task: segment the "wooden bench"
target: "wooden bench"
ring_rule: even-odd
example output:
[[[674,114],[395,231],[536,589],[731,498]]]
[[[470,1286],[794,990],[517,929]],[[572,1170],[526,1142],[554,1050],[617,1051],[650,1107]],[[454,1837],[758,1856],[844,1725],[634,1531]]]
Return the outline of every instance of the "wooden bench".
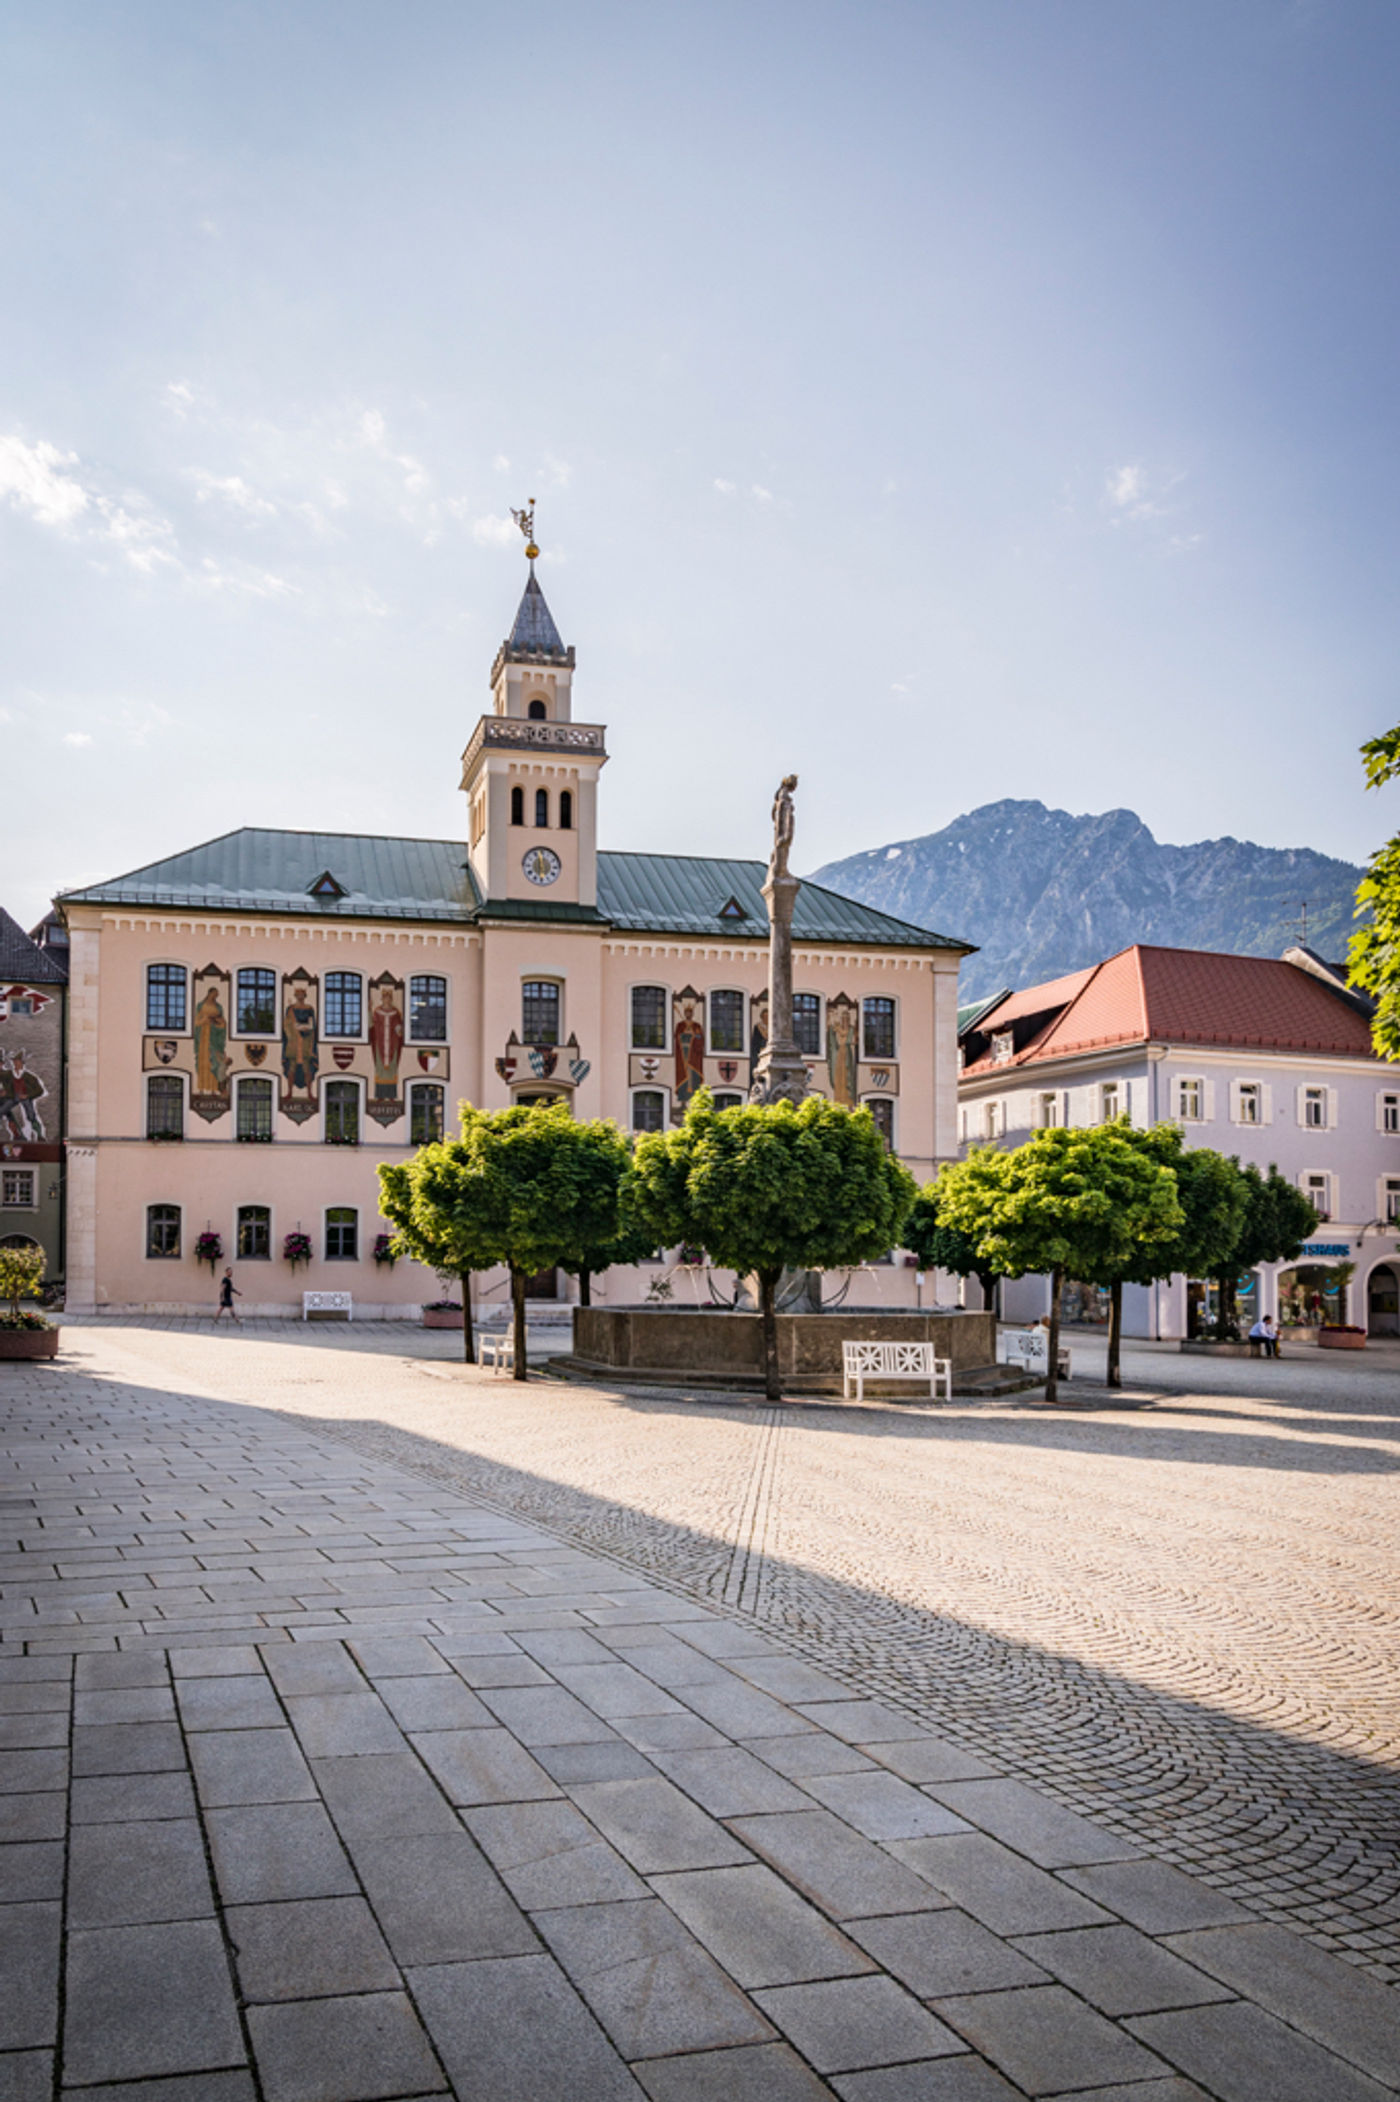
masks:
[[[1008,1364],[1019,1362],[1025,1370],[1045,1376],[1048,1372],[1049,1339],[1047,1331],[1042,1330],[1011,1331],[1003,1336]],[[1072,1377],[1070,1349],[1062,1345],[1058,1352],[1058,1377],[1068,1379]]]
[[[496,1374],[515,1370],[515,1345],[513,1333],[507,1333],[485,1336],[480,1339],[479,1361],[483,1367],[490,1365]]]
[[[353,1320],[353,1305],[352,1294],[348,1291],[307,1291],[303,1292],[303,1321],[315,1318],[343,1318],[348,1321]]]
[[[941,1385],[944,1397],[951,1400],[951,1359],[935,1357],[933,1345],[929,1342],[865,1341],[843,1340],[843,1398],[849,1398],[853,1382],[857,1400],[863,1399],[864,1382],[868,1379],[929,1381],[931,1398],[938,1399]]]

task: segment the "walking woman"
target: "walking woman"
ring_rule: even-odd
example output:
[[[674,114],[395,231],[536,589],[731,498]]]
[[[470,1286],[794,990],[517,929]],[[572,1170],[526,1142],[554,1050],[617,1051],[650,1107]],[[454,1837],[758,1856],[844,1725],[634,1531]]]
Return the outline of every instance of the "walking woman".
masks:
[[[233,1283],[231,1269],[226,1269],[220,1286],[218,1307],[216,1313],[216,1323],[226,1311],[234,1322],[239,1320],[234,1304],[235,1297],[242,1296]]]

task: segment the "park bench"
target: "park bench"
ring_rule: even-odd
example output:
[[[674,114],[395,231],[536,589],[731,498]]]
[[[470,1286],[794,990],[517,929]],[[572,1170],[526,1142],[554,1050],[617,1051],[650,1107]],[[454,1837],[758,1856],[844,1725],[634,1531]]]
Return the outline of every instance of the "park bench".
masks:
[[[1047,1331],[1034,1329],[1025,1331],[1012,1331],[1005,1334],[1003,1340],[1008,1364],[1020,1363],[1026,1371],[1038,1373],[1043,1376],[1048,1373],[1049,1340]],[[1071,1379],[1071,1353],[1067,1347],[1061,1346],[1058,1352],[1058,1378]]]
[[[352,1294],[348,1291],[318,1291],[308,1290],[303,1293],[303,1320],[307,1321],[313,1318],[343,1318],[348,1321],[353,1320],[353,1305]]]
[[[485,1336],[480,1339],[479,1360],[482,1366],[491,1366],[496,1374],[515,1369],[515,1345],[513,1333],[508,1332],[497,1335]]]
[[[933,1344],[926,1342],[870,1341],[845,1340],[843,1344],[843,1397],[848,1399],[854,1382],[856,1398],[862,1400],[864,1383],[867,1379],[929,1381],[931,1398],[938,1399],[940,1385],[945,1398],[951,1400],[951,1359],[935,1357]]]

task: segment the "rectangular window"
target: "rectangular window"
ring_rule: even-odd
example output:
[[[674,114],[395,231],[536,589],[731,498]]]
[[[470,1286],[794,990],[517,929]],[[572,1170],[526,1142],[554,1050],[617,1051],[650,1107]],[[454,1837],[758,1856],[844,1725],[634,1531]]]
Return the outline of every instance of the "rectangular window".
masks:
[[[268,1078],[240,1078],[237,1088],[236,1133],[237,1140],[251,1142],[269,1142],[273,1136],[273,1081]]]
[[[794,1036],[799,1052],[805,1057],[820,1057],[822,1050],[822,1021],[820,996],[808,993],[800,993],[793,996],[793,1024]]]
[[[1002,1064],[1010,1062],[1014,1054],[1014,1032],[1010,1030],[994,1033],[991,1039],[991,1052],[993,1064]]]
[[[325,1108],[325,1139],[328,1144],[359,1144],[359,1087],[354,1081],[328,1081],[324,1086]]]
[[[409,1034],[412,1041],[445,1042],[447,1037],[447,980],[439,975],[417,975],[410,979]]]
[[[324,1030],[327,1037],[358,1038],[362,1030],[362,980],[358,973],[332,972],[326,975],[324,998]]]
[[[1103,1085],[1101,1092],[1101,1120],[1106,1123],[1114,1120],[1122,1114],[1122,1103],[1120,1089],[1116,1083],[1108,1083]]]
[[[146,1027],[148,1031],[164,1031],[183,1032],[186,1026],[186,998],[187,976],[184,966],[157,964],[146,967]]]
[[[892,998],[872,997],[864,1000],[862,1009],[863,1023],[863,1056],[866,1061],[894,1060],[896,1053],[895,1018],[895,1004]]]
[[[713,1102],[716,1113],[742,1107],[744,1098],[739,1093],[725,1092],[716,1092],[713,1097]]]
[[[1325,1087],[1306,1087],[1304,1091],[1304,1123],[1307,1128],[1318,1129],[1325,1129],[1327,1124],[1327,1103]]]
[[[184,1136],[184,1107],[183,1084],[179,1076],[168,1074],[153,1074],[147,1079],[147,1138],[159,1140],[179,1140]]]
[[[358,1234],[358,1215],[353,1207],[332,1207],[326,1211],[325,1250],[326,1260],[347,1261],[357,1260]]]
[[[668,996],[664,988],[657,986],[637,986],[631,990],[631,1047],[640,1050],[663,1050],[666,1046],[666,1012]]]
[[[659,1090],[639,1090],[634,1092],[632,1099],[632,1129],[638,1132],[662,1131],[665,1123],[665,1097]]]
[[[553,1046],[560,1042],[560,989],[557,983],[550,981],[525,981],[522,988],[522,1039],[526,1044]]]
[[[1239,1108],[1239,1122],[1244,1125],[1259,1125],[1262,1121],[1262,1090],[1259,1083],[1240,1083],[1238,1096]]]
[[[1394,1224],[1400,1221],[1400,1179],[1388,1179],[1384,1183],[1384,1218],[1387,1223]]]
[[[276,1032],[276,978],[273,970],[262,968],[242,968],[237,973],[237,1029],[240,1034],[271,1036]]]
[[[716,1053],[742,1052],[745,1048],[744,1031],[745,995],[740,991],[720,990],[710,994],[710,1049]]]
[[[1002,1105],[998,1100],[985,1104],[984,1117],[985,1134],[989,1138],[1001,1137],[1004,1127],[1002,1109]]]
[[[148,1207],[146,1215],[146,1256],[153,1259],[178,1259],[181,1247],[181,1212],[178,1206],[171,1204],[157,1204]]]
[[[410,1142],[417,1146],[435,1143],[442,1139],[444,1127],[444,1090],[436,1084],[419,1084],[410,1087]]]
[[[247,1205],[239,1208],[237,1215],[236,1248],[238,1260],[270,1260],[271,1249],[270,1208],[262,1205]]]
[[[1059,1098],[1055,1092],[1046,1092],[1039,1097],[1040,1123],[1042,1128],[1055,1128],[1059,1122]]]
[[[1303,1185],[1305,1194],[1313,1205],[1320,1222],[1325,1223],[1331,1219],[1330,1188],[1330,1177],[1325,1173],[1311,1173],[1304,1177]]]
[[[893,1149],[894,1141],[894,1102],[887,1098],[868,1099],[864,1105],[870,1112],[876,1128],[888,1148]]]
[[[29,1168],[6,1168],[0,1178],[0,1206],[7,1210],[14,1209],[32,1210],[37,1208],[36,1191],[36,1171]]]
[[[1177,1114],[1180,1121],[1201,1121],[1203,1116],[1203,1084],[1198,1078],[1178,1079],[1177,1086],[1178,1100]]]
[[[1400,1133],[1400,1094],[1386,1094],[1381,1097],[1380,1129],[1391,1134]]]

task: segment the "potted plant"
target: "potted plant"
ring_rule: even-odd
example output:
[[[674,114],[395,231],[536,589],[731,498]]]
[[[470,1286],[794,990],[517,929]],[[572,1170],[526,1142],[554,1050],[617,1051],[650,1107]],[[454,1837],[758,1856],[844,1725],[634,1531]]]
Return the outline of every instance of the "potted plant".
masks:
[[[209,1264],[212,1275],[217,1266],[223,1259],[224,1252],[221,1234],[207,1227],[196,1239],[194,1250],[196,1262]]]
[[[422,1304],[422,1326],[427,1329],[439,1329],[460,1328],[463,1318],[463,1308],[461,1303],[444,1299]]]
[[[58,1349],[59,1329],[38,1312],[20,1307],[21,1298],[38,1298],[45,1268],[45,1254],[35,1245],[20,1247],[0,1247],[0,1342],[0,1360],[33,1360],[54,1357]]]
[[[286,1234],[283,1245],[283,1256],[295,1270],[299,1264],[306,1264],[310,1262],[313,1251],[311,1238],[299,1228]]]
[[[382,1232],[376,1236],[371,1255],[376,1265],[385,1265],[392,1268],[398,1258],[398,1252],[394,1242],[394,1236],[386,1232]]]
[[[1365,1347],[1367,1339],[1366,1329],[1354,1325],[1337,1323],[1320,1325],[1317,1338],[1319,1347],[1331,1349],[1360,1349]]]

